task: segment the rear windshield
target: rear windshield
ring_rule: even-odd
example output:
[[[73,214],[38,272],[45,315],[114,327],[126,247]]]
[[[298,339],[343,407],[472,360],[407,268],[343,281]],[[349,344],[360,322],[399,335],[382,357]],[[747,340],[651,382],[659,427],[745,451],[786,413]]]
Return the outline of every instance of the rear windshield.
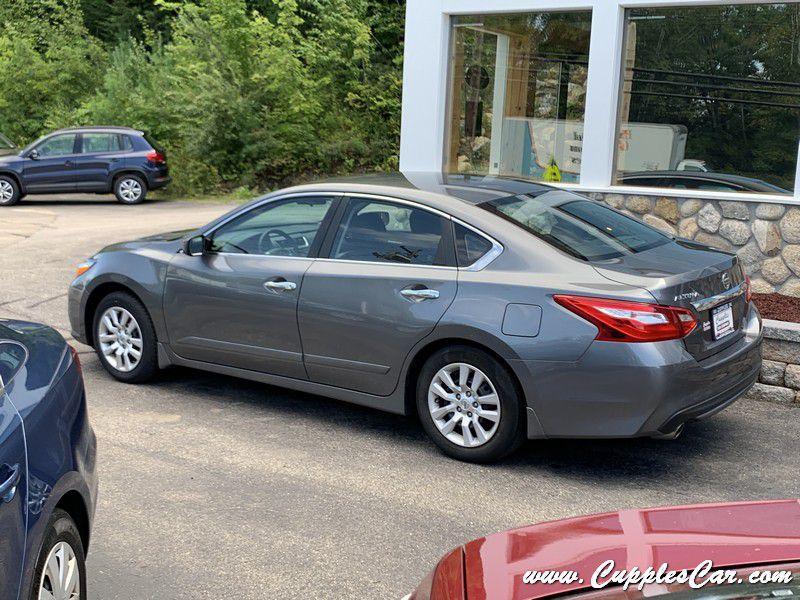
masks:
[[[613,210],[593,201],[578,199],[560,203],[547,202],[545,194],[540,197],[521,195],[485,202],[482,207],[517,225],[553,246],[582,260],[591,261],[607,260],[651,249],[669,242],[671,238],[652,228]]]

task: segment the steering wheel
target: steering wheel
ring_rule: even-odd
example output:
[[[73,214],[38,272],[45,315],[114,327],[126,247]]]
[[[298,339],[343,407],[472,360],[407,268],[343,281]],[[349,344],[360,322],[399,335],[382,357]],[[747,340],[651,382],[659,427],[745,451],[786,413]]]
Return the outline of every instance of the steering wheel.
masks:
[[[261,233],[257,243],[260,254],[267,254],[267,252],[275,247],[275,245],[272,241],[272,236],[279,236],[289,242],[288,247],[294,250],[299,249],[299,242],[281,229],[274,228]]]

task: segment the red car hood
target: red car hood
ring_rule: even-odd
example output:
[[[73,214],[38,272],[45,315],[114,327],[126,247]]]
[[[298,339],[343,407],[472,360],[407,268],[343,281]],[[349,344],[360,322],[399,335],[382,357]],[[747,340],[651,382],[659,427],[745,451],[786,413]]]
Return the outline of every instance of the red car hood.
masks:
[[[704,560],[712,560],[715,567],[731,567],[800,561],[800,500],[703,505],[624,511],[548,522],[492,535],[472,541],[464,546],[467,600],[528,600],[590,588],[592,575],[599,565],[609,559],[615,560],[615,569],[658,567],[666,562],[671,570],[693,569]],[[570,584],[526,584],[521,580],[527,570],[576,570],[585,582]]]

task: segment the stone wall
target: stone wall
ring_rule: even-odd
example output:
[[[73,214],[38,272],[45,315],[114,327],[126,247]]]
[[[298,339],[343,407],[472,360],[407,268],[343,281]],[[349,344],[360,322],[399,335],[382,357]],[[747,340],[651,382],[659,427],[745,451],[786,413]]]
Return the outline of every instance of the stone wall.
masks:
[[[763,363],[758,383],[749,391],[747,398],[755,400],[773,402],[800,407],[800,324],[765,320],[764,327]]]
[[[594,193],[589,195],[638,218],[663,231],[737,253],[751,278],[753,291],[759,293],[777,292],[787,295],[800,297],[800,207],[791,205],[734,201],[720,201],[647,196]]]

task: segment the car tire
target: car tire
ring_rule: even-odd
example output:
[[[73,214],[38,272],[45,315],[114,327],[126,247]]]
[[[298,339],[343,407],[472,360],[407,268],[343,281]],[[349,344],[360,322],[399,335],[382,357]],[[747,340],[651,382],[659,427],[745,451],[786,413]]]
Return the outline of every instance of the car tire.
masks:
[[[80,600],[86,600],[87,596],[86,575],[85,552],[80,534],[75,523],[68,513],[60,509],[55,509],[49,521],[42,546],[33,575],[30,594],[28,596],[30,600],[39,600],[42,590],[53,591],[54,586],[60,585],[51,581],[54,577],[52,570],[47,568],[50,559],[55,558],[57,567],[63,560],[73,562],[76,570],[77,581],[69,580],[70,585],[77,583],[78,588],[74,590]]]
[[[133,205],[142,203],[145,200],[147,192],[147,186],[144,180],[137,175],[127,174],[119,177],[115,180],[114,187],[114,194],[118,201],[124,204]]]
[[[18,203],[22,196],[17,182],[11,177],[0,175],[0,206],[11,206]]]
[[[127,383],[142,383],[151,379],[158,371],[157,348],[157,340],[152,320],[147,310],[138,299],[125,292],[114,292],[103,298],[98,305],[93,317],[93,338],[95,350],[102,365],[117,380]]]
[[[469,346],[451,346],[437,351],[426,361],[419,374],[416,393],[418,415],[425,431],[442,451],[450,457],[467,462],[486,463],[497,461],[515,450],[525,441],[524,402],[513,377],[506,367],[489,353]],[[458,387],[461,364],[467,368],[466,386]],[[456,384],[457,389],[451,389],[441,374],[450,371],[450,382]],[[433,391],[433,385],[439,383],[439,391],[447,392],[448,401]],[[448,428],[454,418],[456,423],[448,433]],[[480,441],[479,430],[483,432],[484,441]]]

